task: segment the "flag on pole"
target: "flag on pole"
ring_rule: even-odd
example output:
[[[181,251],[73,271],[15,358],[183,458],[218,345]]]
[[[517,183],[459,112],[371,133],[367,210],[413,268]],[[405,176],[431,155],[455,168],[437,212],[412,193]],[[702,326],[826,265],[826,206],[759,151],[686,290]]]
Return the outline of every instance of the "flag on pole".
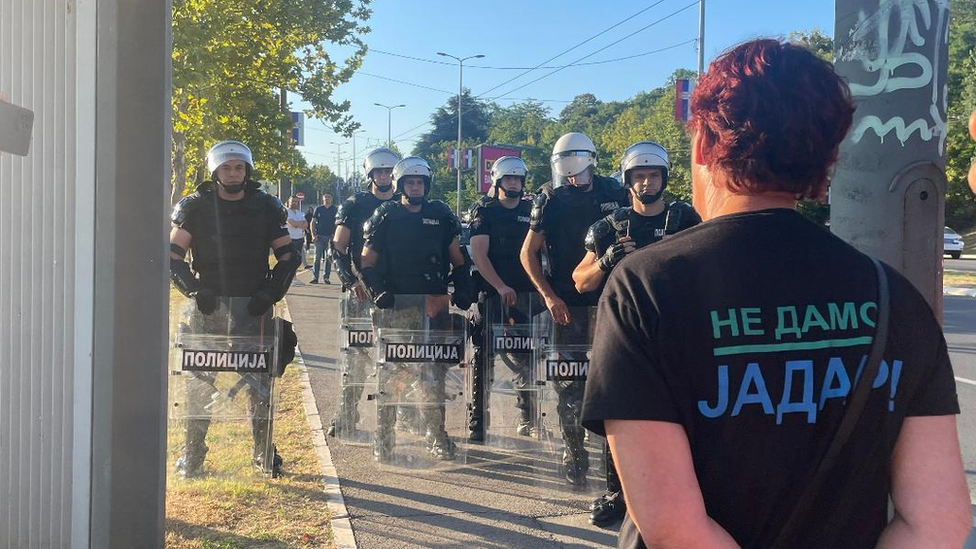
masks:
[[[676,91],[674,113],[675,120],[687,122],[691,119],[690,106],[690,98],[695,87],[695,83],[692,79],[676,79]]]

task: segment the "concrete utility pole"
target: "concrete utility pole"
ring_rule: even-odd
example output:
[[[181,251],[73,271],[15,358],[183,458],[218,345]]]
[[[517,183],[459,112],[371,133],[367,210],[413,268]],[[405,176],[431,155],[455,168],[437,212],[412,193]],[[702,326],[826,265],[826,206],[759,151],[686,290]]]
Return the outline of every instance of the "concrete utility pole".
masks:
[[[340,142],[330,142],[330,144],[336,145],[336,163],[335,174],[338,179],[342,180],[342,168],[341,147],[347,143]],[[341,199],[341,188],[337,184],[336,191],[336,199],[337,201]]]
[[[946,181],[945,173],[947,48],[949,12],[949,0],[912,1],[908,0],[836,0],[835,63],[837,72],[848,81],[857,106],[852,129],[842,144],[831,192],[831,230],[864,252],[877,257],[899,270],[922,292],[940,319],[942,310],[942,266]]]
[[[704,70],[704,45],[705,23],[705,0],[699,0],[699,31],[697,47],[698,45],[698,77],[700,78]]]
[[[459,62],[459,87],[457,112],[458,120],[457,143],[457,149],[455,157],[455,161],[457,170],[457,187],[456,214],[460,219],[461,213],[462,173],[462,102],[463,80],[463,62],[469,59],[486,57],[482,54],[479,54],[461,58],[442,52],[437,52],[437,55],[442,56],[451,57]]]

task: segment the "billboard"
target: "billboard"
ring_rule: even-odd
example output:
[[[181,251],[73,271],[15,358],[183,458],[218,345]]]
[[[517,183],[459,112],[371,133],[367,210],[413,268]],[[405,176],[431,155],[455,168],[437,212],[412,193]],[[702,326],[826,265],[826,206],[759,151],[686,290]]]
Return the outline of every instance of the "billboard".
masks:
[[[490,176],[492,166],[495,161],[503,156],[513,156],[520,157],[522,153],[518,149],[510,147],[499,146],[483,144],[477,147],[477,166],[479,187],[479,191],[484,194],[488,193],[492,186],[492,182]]]

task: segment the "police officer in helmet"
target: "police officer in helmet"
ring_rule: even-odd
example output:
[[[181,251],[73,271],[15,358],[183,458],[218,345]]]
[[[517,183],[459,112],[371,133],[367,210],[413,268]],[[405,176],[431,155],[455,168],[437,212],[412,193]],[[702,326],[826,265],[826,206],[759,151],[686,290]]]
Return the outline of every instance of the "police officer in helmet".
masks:
[[[519,252],[529,228],[532,201],[524,199],[524,188],[528,170],[522,159],[514,156],[503,156],[494,162],[491,169],[492,188],[489,196],[477,202],[471,213],[471,244],[472,258],[480,276],[476,277],[479,287],[477,314],[473,315],[471,336],[475,351],[473,377],[473,402],[469,427],[471,441],[481,441],[484,437],[484,394],[489,358],[485,344],[485,335],[491,324],[500,320],[486,317],[488,300],[497,296],[501,303],[509,307],[516,305],[518,293],[535,291],[532,283],[519,261]],[[512,363],[518,406],[521,415],[517,429],[518,434],[529,436],[534,425],[532,420],[533,392],[524,390],[530,381],[529,364]],[[527,317],[518,319],[518,323],[529,323],[531,311],[520,311]],[[501,314],[500,310],[491,314]]]
[[[283,227],[288,214],[278,199],[260,190],[259,184],[251,179],[254,167],[251,150],[239,141],[222,141],[211,148],[206,157],[212,179],[200,185],[197,191],[183,198],[172,212],[170,272],[173,283],[187,297],[195,299],[197,308],[204,316],[215,312],[218,297],[248,297],[247,312],[259,318],[286,294],[300,261],[293,251],[287,231]],[[200,475],[207,448],[204,442],[210,423],[210,419],[190,419],[185,422],[185,446],[177,464],[178,472],[184,476]],[[282,459],[277,454],[265,456],[268,422],[252,421],[252,428],[255,444],[253,460],[263,470],[271,469],[274,475],[280,467]],[[278,261],[273,269],[269,269],[268,250],[273,250]],[[253,401],[263,388],[252,390],[252,407],[266,403]],[[188,250],[192,250],[192,266],[184,260]]]
[[[664,192],[668,183],[670,163],[666,149],[654,141],[642,141],[629,146],[621,156],[620,171],[624,184],[630,194],[631,206],[620,208],[595,223],[589,228],[585,240],[586,254],[573,273],[576,288],[581,292],[601,291],[607,276],[624,257],[645,246],[700,223],[701,219],[690,204],[679,201],[668,203],[664,200]],[[598,526],[608,526],[622,519],[626,511],[622,489],[609,448],[605,445],[605,454],[607,458],[607,492],[591,504],[591,523]]]
[[[444,202],[428,199],[432,181],[432,170],[426,161],[419,157],[411,156],[402,159],[394,167],[392,177],[399,199],[382,203],[365,226],[365,245],[361,261],[363,282],[377,308],[386,309],[394,307],[396,295],[426,295],[426,311],[407,311],[418,321],[424,313],[431,318],[442,316],[452,302],[461,309],[470,308],[475,292],[470,274],[470,264],[461,251],[458,238],[461,228],[459,220]],[[445,429],[444,406],[424,406],[420,413],[427,440],[428,449],[437,459],[454,459],[456,447]],[[381,462],[393,460],[395,410],[391,405],[380,408],[374,442],[374,457]],[[423,388],[426,402],[443,402],[446,370],[435,371],[435,379]],[[454,295],[448,295],[448,282],[454,283]]]
[[[523,245],[520,258],[523,266],[542,297],[560,333],[577,344],[589,343],[590,326],[587,318],[573,318],[568,307],[591,307],[597,304],[598,292],[579,292],[572,278],[573,271],[585,255],[584,238],[590,225],[628,202],[626,191],[613,179],[596,175],[597,157],[595,143],[584,134],[572,132],[561,136],[554,145],[551,161],[553,182],[534,199],[529,231]],[[588,453],[584,446],[584,430],[579,424],[585,380],[556,383],[561,430],[565,446],[563,459],[568,483],[575,487],[585,486],[589,464]],[[548,254],[550,270],[548,278],[543,271],[540,255],[544,250]]]
[[[369,298],[360,279],[361,267],[361,257],[364,241],[364,224],[381,204],[392,199],[395,194],[392,179],[393,169],[400,157],[389,148],[381,147],[370,152],[362,163],[368,182],[368,191],[356,193],[341,204],[336,213],[336,229],[331,243],[333,263],[344,289],[351,291],[351,298],[365,301]],[[343,385],[339,406],[327,432],[328,436],[336,436],[337,429],[354,430],[358,421],[358,404],[363,392],[363,385],[358,383]],[[366,360],[370,360],[366,352],[351,358],[350,367],[353,371],[345,372],[356,380],[361,380],[365,376]]]

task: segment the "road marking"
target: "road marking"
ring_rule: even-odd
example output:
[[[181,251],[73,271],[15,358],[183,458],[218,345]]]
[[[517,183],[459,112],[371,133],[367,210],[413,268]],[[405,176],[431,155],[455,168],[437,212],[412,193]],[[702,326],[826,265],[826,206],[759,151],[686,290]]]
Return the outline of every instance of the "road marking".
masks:
[[[976,386],[976,381],[956,376],[955,379],[956,381],[974,386]]]

